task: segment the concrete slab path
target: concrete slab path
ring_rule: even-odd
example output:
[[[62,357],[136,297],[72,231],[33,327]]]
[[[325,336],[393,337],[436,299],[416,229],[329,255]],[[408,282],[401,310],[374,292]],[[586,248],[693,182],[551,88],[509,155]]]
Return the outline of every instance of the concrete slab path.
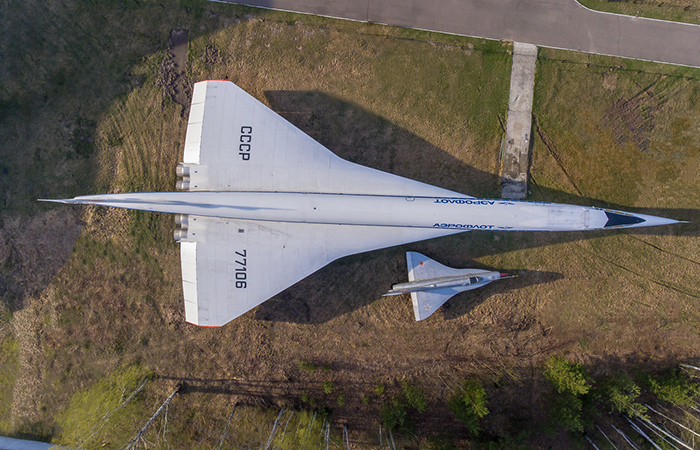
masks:
[[[527,198],[527,187],[529,164],[530,141],[534,84],[537,55],[537,47],[530,44],[514,43],[509,102],[509,107],[506,126],[506,134],[502,158],[501,173],[501,196],[506,199],[521,200]]]

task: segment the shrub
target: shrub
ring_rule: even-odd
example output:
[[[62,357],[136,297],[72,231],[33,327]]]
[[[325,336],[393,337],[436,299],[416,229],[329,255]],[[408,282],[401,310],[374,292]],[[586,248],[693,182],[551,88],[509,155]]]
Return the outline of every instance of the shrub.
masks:
[[[554,398],[550,411],[550,416],[553,423],[561,427],[565,430],[570,432],[583,433],[585,427],[585,423],[583,417],[583,402],[581,398],[567,393]]]
[[[132,393],[136,392],[144,381],[152,378],[153,374],[140,366],[132,366],[127,368],[118,370],[113,374],[74,394],[71,399],[67,409],[58,414],[56,418],[57,423],[61,430],[60,443],[76,446],[88,446],[87,442],[80,444],[88,437],[92,436],[91,445],[98,442],[106,446],[117,446],[123,444],[126,439],[124,429],[130,429],[128,425],[148,415],[144,405],[139,399],[140,394],[136,396],[128,403],[123,404]]]
[[[637,416],[643,418],[647,418],[646,413],[646,407],[635,401],[641,392],[640,387],[627,374],[619,373],[605,379],[600,383],[601,387],[597,395],[600,400],[609,406],[612,411],[622,413],[632,417]]]
[[[385,390],[385,386],[382,384],[380,383],[375,387],[374,393],[377,397],[382,396]]]
[[[380,417],[384,425],[389,431],[393,430],[396,426],[403,427],[406,425],[406,417],[407,415],[406,406],[399,397],[394,397],[393,399],[383,404],[380,410]]]
[[[590,400],[587,396],[592,387],[590,379],[583,365],[571,362],[562,357],[551,357],[545,363],[544,376],[553,386],[556,392],[549,397],[549,415],[553,423],[570,432],[581,433],[585,430],[584,409],[584,404],[590,405]]]
[[[487,406],[486,393],[483,387],[475,380],[465,380],[459,390],[449,399],[448,404],[449,408],[458,419],[464,423],[469,433],[477,436],[481,430],[479,420],[489,414]]]
[[[324,394],[328,395],[332,393],[334,390],[333,382],[331,381],[327,381],[323,383],[322,387]]]
[[[586,373],[583,365],[570,362],[562,357],[551,357],[545,363],[545,368],[544,375],[554,386],[559,393],[570,393],[575,396],[584,395],[588,393],[591,387],[589,383],[589,378]]]
[[[402,386],[403,394],[409,406],[415,410],[420,413],[424,412],[427,406],[424,392],[417,386],[410,383],[406,381],[402,381]]]
[[[677,406],[694,406],[694,399],[700,395],[700,385],[691,382],[690,380],[677,370],[669,370],[655,377],[650,375],[647,379],[650,391],[659,399],[673,404]]]
[[[313,449],[324,448],[326,422],[327,418],[324,411],[300,411],[289,418],[284,431],[277,433],[273,441],[273,447],[282,450]],[[340,441],[339,437],[331,433],[330,440],[333,445],[330,447],[339,447]]]
[[[317,366],[315,363],[311,362],[299,361],[298,365],[298,369],[303,372],[306,372],[313,373],[317,370]]]

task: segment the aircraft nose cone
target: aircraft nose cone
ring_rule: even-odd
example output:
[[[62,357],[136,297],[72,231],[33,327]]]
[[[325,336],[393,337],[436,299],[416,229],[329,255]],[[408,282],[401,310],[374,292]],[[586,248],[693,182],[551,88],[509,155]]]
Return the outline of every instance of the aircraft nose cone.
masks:
[[[617,211],[605,210],[607,221],[603,228],[632,227],[666,225],[668,224],[679,223],[679,221],[661,217],[639,214],[635,214]]]

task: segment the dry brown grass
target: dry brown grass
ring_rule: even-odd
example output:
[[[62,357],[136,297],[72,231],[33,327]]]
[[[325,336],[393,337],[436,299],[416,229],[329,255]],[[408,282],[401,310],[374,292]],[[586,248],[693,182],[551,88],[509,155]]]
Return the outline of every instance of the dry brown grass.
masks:
[[[146,398],[154,404],[178,381],[189,387],[172,405],[172,442],[196,442],[223,424],[233,403],[305,407],[304,395],[333,410],[334,423],[347,422],[357,447],[376,447],[379,405],[399,390],[399,379],[419,381],[429,398],[428,410],[416,427],[420,437],[447,428],[465,437],[447,409],[444,401],[465,376],[476,375],[486,382],[492,413],[483,426],[491,436],[516,435],[525,423],[539,427],[545,420],[539,364],[551,354],[564,354],[603,373],[611,368],[656,367],[697,358],[699,252],[696,225],[632,233],[500,234],[478,232],[345,258],[325,268],[221,329],[202,329],[184,323],[177,246],[171,241],[172,219],[168,216],[90,208],[81,210],[86,229],[35,311],[45,365],[37,419],[49,424],[74,393],[126,365],[139,362],[161,377]],[[507,45],[303,16],[210,5],[187,14],[183,11],[155,20],[164,50],[169,27],[191,26],[189,81],[228,77],[344,158],[472,195],[496,196],[500,123],[507,106],[509,61]],[[656,93],[671,98],[653,113],[655,127],[643,133],[654,152],[641,152],[634,139],[615,140],[614,126],[606,113],[619,98],[628,99],[656,78],[657,65],[639,65],[643,72],[609,71],[611,61],[599,57],[590,65],[550,52],[538,68],[536,115],[558,151],[559,162],[536,140],[533,159],[533,196],[540,200],[618,204],[625,207],[656,208],[680,219],[697,218],[698,190],[697,77],[696,71],[674,84],[660,84]],[[186,123],[180,109],[154,84],[164,53],[135,51],[139,62],[129,67],[131,88],[107,105],[96,124],[95,191],[170,190],[174,185],[173,167],[180,158]],[[427,321],[414,323],[408,297],[381,298],[392,282],[405,279],[404,251],[411,248],[455,267],[485,267],[518,273],[521,277],[458,296]],[[274,420],[274,413],[250,413],[252,423]],[[329,367],[312,373],[299,368],[300,361]],[[269,427],[250,428],[250,437],[265,434]],[[334,395],[324,394],[323,383],[332,381]],[[387,386],[383,396],[373,394],[378,383]],[[206,57],[216,47],[222,61]],[[345,393],[345,404],[339,407],[336,395]],[[573,182],[586,198],[574,196]],[[405,438],[416,447],[421,439]],[[145,17],[159,17],[148,8]]]

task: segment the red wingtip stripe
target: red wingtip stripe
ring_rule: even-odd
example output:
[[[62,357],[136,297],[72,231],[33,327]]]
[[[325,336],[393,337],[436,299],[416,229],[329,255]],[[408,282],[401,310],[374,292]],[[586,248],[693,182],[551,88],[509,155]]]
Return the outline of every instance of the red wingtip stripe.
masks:
[[[219,328],[219,326],[216,326],[202,325],[187,321],[186,322],[188,323],[199,327],[208,328]]]

